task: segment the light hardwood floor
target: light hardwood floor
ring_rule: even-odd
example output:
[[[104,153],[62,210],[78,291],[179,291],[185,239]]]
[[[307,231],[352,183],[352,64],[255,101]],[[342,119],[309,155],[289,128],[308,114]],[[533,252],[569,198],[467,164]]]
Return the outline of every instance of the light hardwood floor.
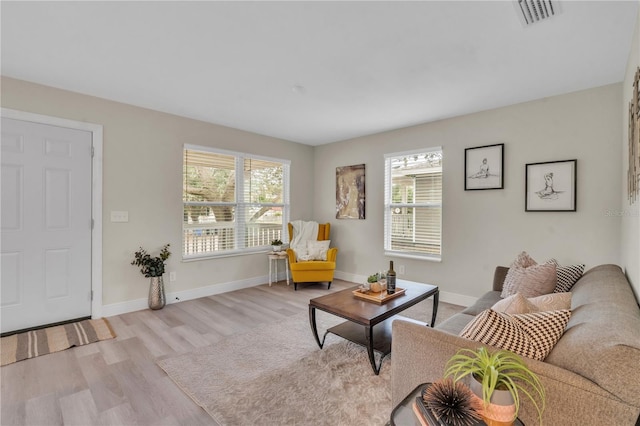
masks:
[[[117,335],[116,339],[95,343],[1,367],[1,400],[0,425],[216,425],[212,418],[176,386],[156,364],[157,360],[215,343],[228,336],[248,331],[261,324],[274,322],[307,310],[309,299],[328,293],[326,284],[300,285],[297,292],[283,281],[272,286],[263,285],[222,294],[168,305],[160,311],[144,310],[108,318]],[[332,284],[330,291],[337,291],[355,284],[336,279]]]

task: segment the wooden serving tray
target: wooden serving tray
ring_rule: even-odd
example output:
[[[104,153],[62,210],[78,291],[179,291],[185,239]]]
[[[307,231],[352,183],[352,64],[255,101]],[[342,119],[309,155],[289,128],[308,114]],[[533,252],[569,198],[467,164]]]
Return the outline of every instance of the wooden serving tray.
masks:
[[[382,291],[383,296],[382,299],[380,291],[376,293],[369,291],[363,292],[360,290],[353,290],[354,296],[361,299],[377,303],[378,304],[382,304],[388,301],[405,293],[405,289],[400,288],[396,288],[395,293],[391,294],[392,295],[387,294],[386,290]]]

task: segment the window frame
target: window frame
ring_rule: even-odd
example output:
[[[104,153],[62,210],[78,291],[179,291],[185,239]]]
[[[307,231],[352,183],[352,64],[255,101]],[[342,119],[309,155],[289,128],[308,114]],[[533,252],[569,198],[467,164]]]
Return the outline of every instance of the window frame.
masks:
[[[384,255],[389,256],[441,262],[442,258],[443,238],[443,201],[444,195],[443,191],[444,183],[444,152],[441,146],[432,147],[400,152],[388,153],[384,155],[384,213],[383,217],[384,231]],[[442,173],[440,202],[431,202],[415,203],[416,193],[414,185],[413,199],[414,203],[393,203],[393,185],[391,169],[391,164],[392,160],[400,157],[431,153],[429,152],[441,152],[442,158],[441,175]],[[435,254],[421,253],[417,251],[394,249],[391,248],[392,238],[392,209],[399,208],[412,208],[414,217],[416,213],[415,208],[435,208],[440,208],[440,221],[439,225],[440,237],[439,245],[440,247],[439,254]]]
[[[270,244],[251,247],[245,247],[246,227],[246,211],[252,207],[282,207],[282,215],[281,240],[286,243],[288,239],[288,224],[290,220],[290,160],[216,148],[205,146],[189,144],[184,144],[182,152],[182,223],[181,252],[183,261],[191,261],[262,253],[271,249]],[[229,202],[185,201],[185,174],[184,169],[186,165],[184,157],[187,150],[230,156],[234,157],[235,187],[235,202]],[[184,211],[186,205],[196,205],[217,206],[226,205],[235,207],[234,222],[229,222],[234,230],[234,249],[204,252],[197,254],[185,254],[185,228]],[[247,159],[273,162],[282,164],[283,174],[283,203],[267,203],[245,202],[243,196],[245,191],[244,175],[244,163]]]

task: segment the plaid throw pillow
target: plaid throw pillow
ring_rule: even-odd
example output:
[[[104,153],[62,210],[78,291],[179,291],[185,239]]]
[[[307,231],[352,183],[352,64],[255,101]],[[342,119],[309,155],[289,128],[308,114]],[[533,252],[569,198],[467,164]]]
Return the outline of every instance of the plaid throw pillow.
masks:
[[[483,311],[461,331],[460,336],[513,352],[522,356],[542,361],[548,355],[562,335],[571,316],[571,310],[561,310],[510,315],[510,314],[494,312],[491,308]]]
[[[573,286],[582,276],[584,271],[585,265],[583,264],[579,264],[567,266],[560,266],[554,258],[549,261],[556,265],[557,271],[557,283],[553,293],[558,293],[569,292]]]

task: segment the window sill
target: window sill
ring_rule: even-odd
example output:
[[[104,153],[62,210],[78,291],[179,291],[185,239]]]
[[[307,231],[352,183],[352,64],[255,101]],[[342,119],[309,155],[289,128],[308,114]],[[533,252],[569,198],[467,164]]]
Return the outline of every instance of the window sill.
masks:
[[[182,257],[182,262],[186,263],[207,260],[212,260],[224,258],[243,256],[253,255],[260,254],[266,254],[274,251],[270,248],[268,249],[260,249],[249,251],[238,251],[222,253],[217,254],[209,253],[201,255],[195,256]]]
[[[389,250],[385,250],[384,255],[386,256],[402,258],[421,260],[440,263],[442,261],[441,256],[427,255],[423,255],[411,253],[396,251]]]

